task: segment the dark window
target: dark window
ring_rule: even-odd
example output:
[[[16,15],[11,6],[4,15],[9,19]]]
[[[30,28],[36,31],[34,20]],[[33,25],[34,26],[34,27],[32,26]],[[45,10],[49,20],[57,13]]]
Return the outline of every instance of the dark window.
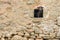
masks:
[[[34,9],[34,17],[37,18],[43,17],[43,7],[39,7],[36,9]]]
[[[45,40],[49,40],[47,39],[42,39]]]

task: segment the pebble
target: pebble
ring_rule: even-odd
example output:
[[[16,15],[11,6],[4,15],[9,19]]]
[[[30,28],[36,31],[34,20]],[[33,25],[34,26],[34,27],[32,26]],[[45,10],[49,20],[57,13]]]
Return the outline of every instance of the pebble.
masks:
[[[35,2],[35,0],[30,0],[26,3],[29,5],[36,3]]]

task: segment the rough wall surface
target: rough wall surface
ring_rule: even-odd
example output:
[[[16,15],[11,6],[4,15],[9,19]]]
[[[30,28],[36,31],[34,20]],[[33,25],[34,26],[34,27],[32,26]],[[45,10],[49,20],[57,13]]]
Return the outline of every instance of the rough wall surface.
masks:
[[[60,36],[60,0],[0,0],[0,40],[46,40],[44,39],[53,40],[59,40]],[[38,6],[43,6],[44,8],[44,17],[42,18],[35,18],[33,17],[34,11],[33,13],[34,9]]]

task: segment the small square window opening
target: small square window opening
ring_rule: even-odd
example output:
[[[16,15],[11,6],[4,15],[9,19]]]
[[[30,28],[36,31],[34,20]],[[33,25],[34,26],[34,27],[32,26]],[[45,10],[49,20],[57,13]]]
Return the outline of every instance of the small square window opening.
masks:
[[[43,7],[39,6],[41,7],[37,7],[37,9],[34,9],[34,17],[37,18],[42,18],[43,16]]]

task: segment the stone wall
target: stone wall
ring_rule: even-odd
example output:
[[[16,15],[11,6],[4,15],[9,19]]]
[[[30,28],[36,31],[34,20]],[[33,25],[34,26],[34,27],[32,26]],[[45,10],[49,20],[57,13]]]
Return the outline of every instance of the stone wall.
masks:
[[[60,40],[60,0],[0,0],[0,40]],[[41,6],[44,8],[43,18],[34,18],[34,9],[40,6]]]

